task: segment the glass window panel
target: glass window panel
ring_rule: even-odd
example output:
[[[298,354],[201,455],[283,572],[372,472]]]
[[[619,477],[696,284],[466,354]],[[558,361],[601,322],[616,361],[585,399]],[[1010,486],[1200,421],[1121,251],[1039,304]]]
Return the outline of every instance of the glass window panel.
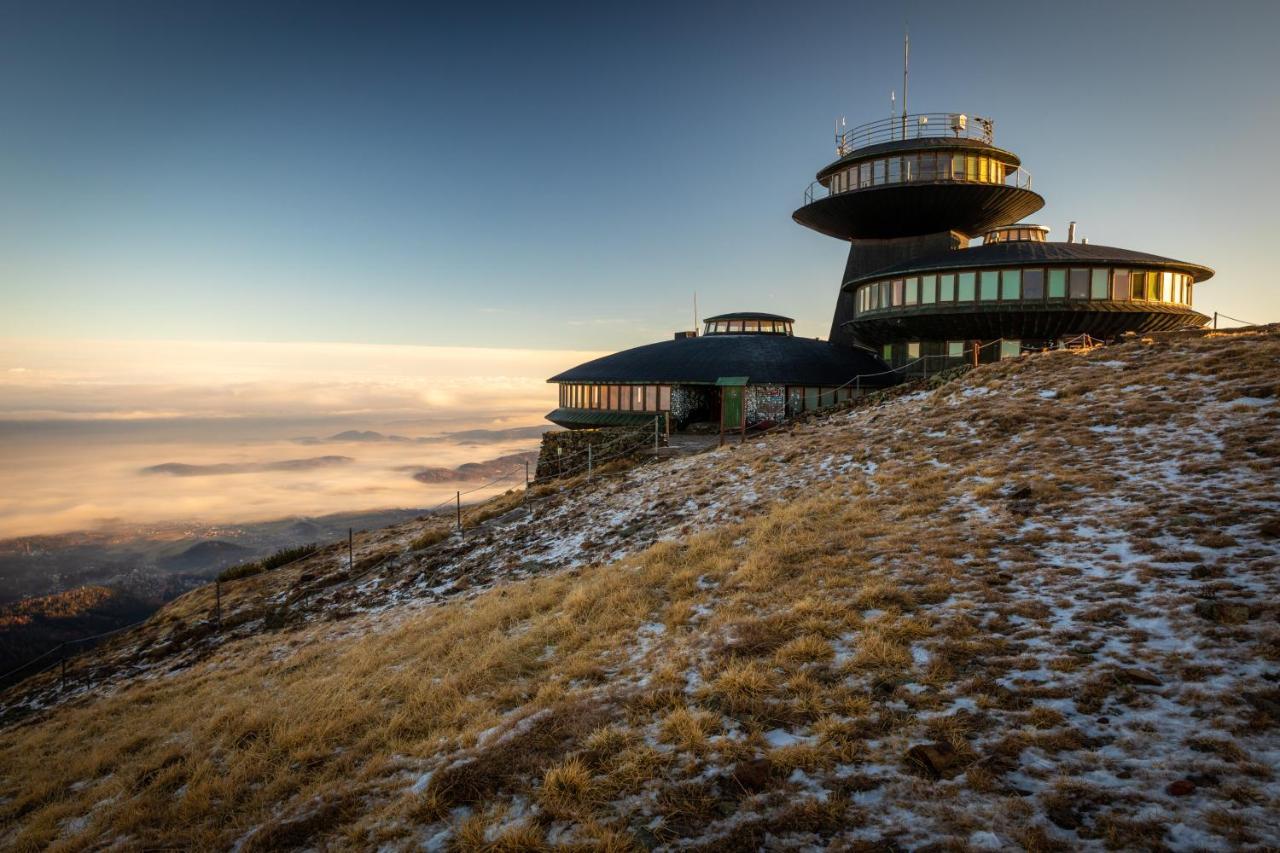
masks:
[[[953,358],[963,357],[965,345],[963,341],[947,341],[947,353],[948,357]]]
[[[921,346],[919,341],[912,341],[907,343],[907,359],[918,359],[920,355]]]
[[[928,275],[921,278],[921,302],[924,304],[931,304],[937,301],[937,275]]]
[[[891,305],[896,307],[903,305],[903,297],[904,283],[902,279],[897,279],[892,281],[892,300]]]
[[[936,173],[936,157],[931,151],[930,153],[919,154],[919,164],[920,170],[919,179],[925,181],[931,181],[935,179]]]
[[[665,385],[659,387],[659,406],[661,410],[666,411],[670,410],[670,403],[671,387]]]
[[[904,304],[909,305],[916,305],[919,301],[919,279],[916,277],[912,277],[905,280]]]
[[[606,397],[605,408],[611,410],[616,408],[617,404],[617,387],[611,385],[606,387]]]
[[[977,157],[974,155],[966,155],[966,179],[969,181],[978,181],[978,168]]]
[[[1041,300],[1044,296],[1044,269],[1027,269],[1022,272],[1022,299],[1027,300]]]
[[[1117,269],[1112,271],[1112,299],[1119,301],[1128,301],[1130,297],[1129,270]]]
[[[867,187],[871,185],[872,179],[872,163],[868,161],[860,164],[859,169],[859,187]]]
[[[1093,268],[1091,272],[1090,297],[1092,299],[1106,300],[1109,295],[1108,270],[1104,268]]]
[[[1069,287],[1068,292],[1070,298],[1075,299],[1087,299],[1089,294],[1089,270],[1080,268],[1072,268],[1069,272],[1069,276],[1068,283]]]
[[[957,277],[957,301],[966,302],[973,301],[975,296],[976,273],[971,272],[960,273]]]
[[[1001,300],[1018,300],[1021,296],[1021,270],[1014,269],[1010,270],[1006,269],[1001,272]]]
[[[980,296],[983,301],[992,301],[998,299],[999,289],[999,275],[998,271],[990,270],[980,272]]]
[[[901,181],[901,159],[898,157],[892,157],[887,160],[887,167],[888,175],[887,179],[888,183],[897,183]]]
[[[873,167],[873,183],[877,185],[882,184],[886,182],[886,164],[884,159],[874,161]]]
[[[942,274],[939,278],[939,301],[948,302],[955,300],[955,290],[956,276],[952,273]]]
[[[1066,294],[1066,270],[1059,268],[1051,268],[1048,273],[1049,280],[1048,295],[1049,298],[1064,298]]]
[[[744,321],[744,332],[759,332],[760,328],[759,321]]]
[[[892,344],[884,344],[882,348],[882,357],[884,361],[892,363],[892,352],[893,348]]]
[[[1193,305],[1193,294],[1194,282],[1189,279],[1185,291],[1185,304],[1189,306]]]
[[[819,389],[815,387],[807,387],[804,389],[805,395],[805,410],[814,410],[818,408],[818,401]]]
[[[1146,274],[1142,271],[1131,271],[1130,278],[1130,284],[1131,298],[1134,300],[1146,300]]]
[[[1014,339],[1002,339],[1000,346],[1000,359],[1015,358],[1021,355],[1021,344],[1020,340]]]
[[[728,321],[728,332],[742,332],[742,321]]]
[[[965,176],[965,155],[960,153],[952,154],[951,163],[951,177],[956,180],[963,180]]]
[[[1172,285],[1172,273],[1168,272],[1161,273],[1162,287],[1162,302],[1173,302]]]
[[[884,281],[879,284],[879,296],[878,307],[883,309],[890,306],[890,294],[891,282]]]
[[[988,178],[988,171],[989,161],[987,157],[983,156],[978,158],[978,167],[979,175],[978,180],[981,182],[987,182]]]

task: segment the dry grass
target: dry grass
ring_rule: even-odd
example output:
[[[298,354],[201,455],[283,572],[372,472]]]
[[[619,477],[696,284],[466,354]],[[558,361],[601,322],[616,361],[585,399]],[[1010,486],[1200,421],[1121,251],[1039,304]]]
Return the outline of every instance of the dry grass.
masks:
[[[342,624],[297,622],[216,647],[192,664],[61,706],[8,731],[0,747],[0,843],[13,850],[119,847],[413,849],[443,831],[460,850],[635,849],[681,840],[711,850],[830,840],[834,849],[861,842],[962,849],[978,831],[1033,849],[1167,846],[1169,821],[1182,821],[1224,844],[1275,844],[1276,782],[1256,756],[1277,748],[1275,725],[1240,698],[1261,661],[1280,661],[1274,605],[1250,591],[1274,587],[1274,540],[1258,537],[1259,509],[1274,497],[1274,457],[1256,453],[1278,424],[1265,407],[1230,403],[1276,374],[1280,340],[1183,336],[976,370],[957,388],[852,414],[719,455],[664,482],[665,493],[729,502],[737,471],[758,471],[759,502],[730,519],[607,559],[484,587],[423,609],[360,615]],[[1170,495],[1131,478],[1129,464],[1167,465],[1172,449],[1142,432],[1150,423],[1158,436],[1180,429],[1210,430],[1228,487],[1212,495]],[[1215,427],[1184,421],[1206,403],[1167,379],[1168,365],[1192,360],[1198,375],[1231,372],[1213,388]],[[1258,616],[1230,626],[1195,616],[1196,584],[1216,601],[1250,598]],[[903,769],[908,747],[944,744],[954,764],[939,783]],[[402,532],[403,546],[455,554],[437,519]],[[1221,778],[1201,783],[1193,807],[1165,793],[1165,784],[1208,767]],[[268,573],[230,593],[245,606],[292,588]],[[189,598],[158,616],[166,631],[200,613],[204,603]],[[517,495],[469,511],[466,524],[512,512]],[[1132,441],[1114,446],[1088,425],[1113,426]],[[1163,635],[1165,621],[1194,647],[1194,657]],[[370,536],[360,559],[383,554],[391,546]],[[794,478],[826,464],[831,472],[798,488]],[[875,808],[858,808],[852,795],[878,790]],[[1116,780],[1106,795],[1083,775]],[[1173,724],[1195,734],[1171,738],[1160,727]],[[1167,392],[1188,397],[1166,404],[1146,399]],[[1213,683],[1179,684],[1196,672]],[[1058,400],[1037,393],[1059,382]],[[1214,361],[1228,343],[1234,358]]]

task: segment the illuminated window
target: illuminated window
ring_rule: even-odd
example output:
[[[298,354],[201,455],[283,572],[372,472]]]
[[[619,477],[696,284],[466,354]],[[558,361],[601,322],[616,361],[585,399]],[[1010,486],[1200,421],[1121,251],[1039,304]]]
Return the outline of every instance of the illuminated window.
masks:
[[[957,277],[957,301],[964,302],[970,302],[974,300],[975,294],[976,274],[971,272],[960,273]]]
[[[1002,339],[1000,345],[1000,359],[1015,358],[1021,355],[1021,344],[1020,340],[1012,339]]]
[[[1066,270],[1058,268],[1051,268],[1048,274],[1049,278],[1048,293],[1048,298],[1064,298],[1066,294]]]
[[[1073,299],[1087,299],[1089,294],[1089,272],[1087,269],[1073,268],[1069,272],[1068,288],[1069,297]]]
[[[1134,300],[1146,300],[1147,296],[1146,287],[1146,272],[1136,270],[1131,272],[1130,278],[1131,298]]]
[[[1044,269],[1027,269],[1022,272],[1022,299],[1027,300],[1041,300],[1044,296]]]
[[[1112,284],[1111,299],[1118,301],[1129,301],[1130,295],[1129,270],[1117,269],[1112,271]]]
[[[891,362],[892,358],[892,344],[884,344],[882,348],[882,357],[885,362]]]
[[[664,385],[659,387],[659,410],[666,411],[670,410],[670,406],[671,386]]]
[[[919,301],[919,279],[915,277],[905,279],[904,305],[916,305]]]
[[[1188,280],[1185,292],[1185,304],[1189,306],[1193,305],[1193,281],[1189,278]]]
[[[983,301],[993,301],[998,298],[999,290],[999,271],[988,270],[981,272],[980,285],[980,296]]]
[[[1022,274],[1021,270],[1014,269],[1001,271],[1001,299],[1006,301],[1011,300],[1018,300],[1021,296],[1021,286]]]
[[[738,333],[742,332],[742,321],[728,321],[728,331],[731,333]]]
[[[921,278],[921,302],[924,304],[931,304],[937,301],[937,275],[928,275]]]
[[[1108,270],[1104,268],[1095,268],[1090,271],[1090,298],[1102,300],[1107,299],[1109,295]]]
[[[989,162],[988,157],[978,157],[978,167],[979,175],[977,180],[981,182],[988,182],[988,174]]]
[[[912,360],[920,358],[921,346],[920,341],[912,341],[907,343],[907,358]]]
[[[956,180],[964,180],[965,176],[965,154],[956,153],[951,156],[951,170],[950,177]]]
[[[946,345],[948,357],[953,358],[963,357],[965,345],[963,341],[948,341]]]
[[[944,302],[950,302],[955,300],[955,292],[956,276],[952,273],[942,274],[939,278],[939,301]]]
[[[903,305],[904,280],[900,279],[896,279],[892,281],[892,300],[891,305],[895,307]]]
[[[978,158],[973,155],[966,155],[966,177],[968,181],[978,181]]]
[[[1173,297],[1172,280],[1173,274],[1169,272],[1165,272],[1161,273],[1162,291],[1161,299],[1165,302],[1174,302]]]

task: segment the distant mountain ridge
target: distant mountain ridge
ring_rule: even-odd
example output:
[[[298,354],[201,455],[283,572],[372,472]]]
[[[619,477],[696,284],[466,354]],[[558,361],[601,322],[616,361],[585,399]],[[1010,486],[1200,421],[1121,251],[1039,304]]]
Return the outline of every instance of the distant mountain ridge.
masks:
[[[326,437],[304,436],[291,439],[295,443],[305,445],[315,445],[331,443],[376,443],[391,442],[398,443],[431,444],[451,442],[464,445],[479,445],[538,438],[553,426],[535,426],[500,429],[475,429],[449,432],[432,436],[411,437],[395,434],[387,434],[372,430],[348,430]]]

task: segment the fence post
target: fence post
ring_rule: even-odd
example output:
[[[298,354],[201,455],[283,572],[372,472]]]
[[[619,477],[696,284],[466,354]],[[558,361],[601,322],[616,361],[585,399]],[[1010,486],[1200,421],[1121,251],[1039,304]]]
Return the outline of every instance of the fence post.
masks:
[[[221,616],[221,583],[220,579],[215,579],[215,621],[216,629],[219,633],[222,627]]]
[[[460,490],[456,492],[456,508],[457,530],[461,535],[462,529],[462,521],[460,503]]]
[[[1213,317],[1213,328],[1215,331],[1218,327],[1218,313],[1219,312],[1215,311]]]
[[[526,489],[528,489],[530,484],[529,477],[529,460],[527,459],[524,461],[525,471]]]

